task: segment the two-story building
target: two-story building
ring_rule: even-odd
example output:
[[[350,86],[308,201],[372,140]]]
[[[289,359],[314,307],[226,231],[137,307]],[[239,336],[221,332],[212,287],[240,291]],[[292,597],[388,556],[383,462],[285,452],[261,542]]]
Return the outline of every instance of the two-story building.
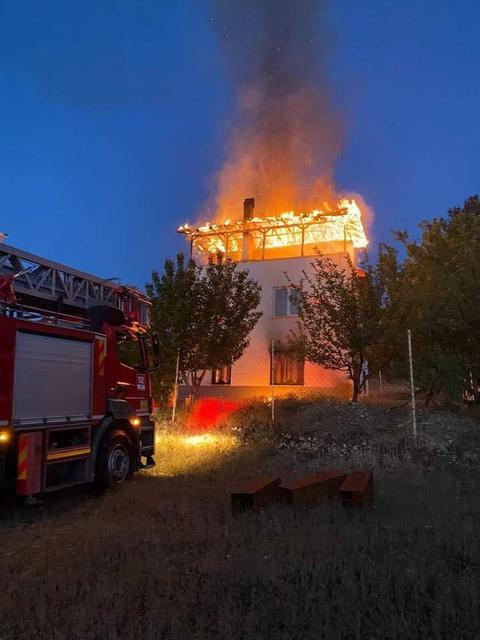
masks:
[[[200,390],[199,396],[218,396],[227,398],[268,397],[274,392],[276,396],[289,395],[302,395],[314,392],[337,393],[348,393],[350,384],[344,373],[327,370],[302,359],[292,347],[291,332],[297,329],[298,317],[292,285],[301,285],[318,251],[328,256],[340,265],[345,264],[347,254],[354,263],[356,250],[367,246],[367,241],[359,208],[354,200],[340,200],[336,209],[326,208],[303,214],[285,213],[277,217],[254,217],[254,199],[246,199],[243,219],[233,223],[227,220],[222,224],[207,224],[195,229],[186,224],[178,229],[189,239],[193,257],[205,263],[211,253],[222,252],[225,257],[241,264],[262,287],[261,308],[262,315],[251,335],[249,345],[239,360],[206,374]]]

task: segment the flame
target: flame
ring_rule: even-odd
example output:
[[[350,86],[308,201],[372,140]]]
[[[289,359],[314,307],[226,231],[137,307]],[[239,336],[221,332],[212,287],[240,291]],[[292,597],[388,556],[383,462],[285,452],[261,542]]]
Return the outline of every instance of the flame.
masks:
[[[315,209],[307,213],[284,212],[277,216],[257,217],[232,223],[228,218],[221,224],[208,222],[195,229],[186,224],[179,227],[177,231],[192,238],[195,246],[201,253],[219,253],[234,254],[241,251],[245,232],[248,232],[251,238],[253,250],[265,251],[270,249],[338,242],[349,242],[355,248],[365,248],[368,242],[363,223],[361,210],[355,199],[343,199],[337,200],[333,207],[326,203],[319,209]]]

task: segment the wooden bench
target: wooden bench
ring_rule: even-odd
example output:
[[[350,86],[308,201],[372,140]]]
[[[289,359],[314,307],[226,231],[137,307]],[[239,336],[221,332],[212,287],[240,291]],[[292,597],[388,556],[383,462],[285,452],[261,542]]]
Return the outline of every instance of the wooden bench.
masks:
[[[373,499],[373,475],[371,471],[366,470],[362,471],[358,471],[348,474],[344,482],[340,487],[340,492],[343,504],[348,505],[361,506]]]
[[[279,493],[280,477],[274,476],[261,476],[252,479],[231,493],[232,510],[237,511],[241,511],[249,509],[257,509],[262,507],[271,502],[279,499]]]
[[[295,478],[281,485],[280,490],[282,494],[282,499],[286,502],[298,505],[307,505],[318,504],[322,499],[335,497],[338,493],[339,488],[345,480],[347,474],[339,470],[331,469],[301,477]]]

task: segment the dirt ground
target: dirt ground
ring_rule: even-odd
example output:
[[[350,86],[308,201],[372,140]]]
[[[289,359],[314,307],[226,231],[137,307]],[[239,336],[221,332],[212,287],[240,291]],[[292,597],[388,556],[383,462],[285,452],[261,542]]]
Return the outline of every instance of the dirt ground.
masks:
[[[269,406],[259,404],[234,416],[223,430],[206,435],[159,429],[157,467],[111,494],[95,499],[84,489],[48,497],[43,505],[32,510],[5,505],[1,515],[0,639],[32,638],[159,639],[367,639],[469,639],[480,638],[480,544],[478,540],[480,427],[475,419],[454,414],[419,412],[419,447],[411,441],[408,408],[392,410],[377,404],[355,406],[328,400],[300,403],[287,400],[279,404],[275,428],[269,424]],[[260,511],[234,515],[230,508],[230,490],[259,473],[278,473],[285,478],[334,465],[346,469],[373,468],[375,480],[375,504],[361,509],[346,509],[336,502],[303,509],[278,505]]]

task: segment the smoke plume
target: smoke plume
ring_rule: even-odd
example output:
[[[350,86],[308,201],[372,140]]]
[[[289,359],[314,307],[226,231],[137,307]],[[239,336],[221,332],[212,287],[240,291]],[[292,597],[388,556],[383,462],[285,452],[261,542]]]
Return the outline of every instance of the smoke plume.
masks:
[[[238,110],[230,136],[225,163],[218,175],[214,205],[217,216],[238,218],[245,197],[256,197],[256,216],[274,215],[287,210],[299,211],[319,207],[321,203],[334,198],[333,166],[342,144],[342,128],[339,116],[333,111],[325,61],[332,46],[332,37],[325,25],[325,0],[215,0],[215,20],[228,73],[238,93]]]

